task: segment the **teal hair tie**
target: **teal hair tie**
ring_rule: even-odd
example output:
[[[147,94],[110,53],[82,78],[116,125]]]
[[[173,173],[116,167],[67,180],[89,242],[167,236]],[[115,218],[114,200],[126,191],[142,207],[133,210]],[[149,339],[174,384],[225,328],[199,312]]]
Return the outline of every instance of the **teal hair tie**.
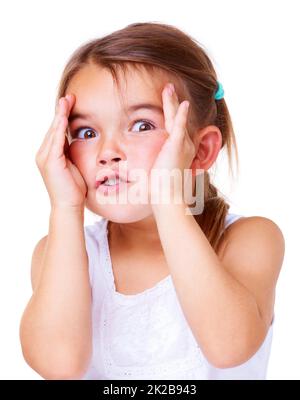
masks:
[[[223,98],[224,96],[224,90],[222,84],[218,81],[217,80],[218,86],[218,88],[216,92],[214,98],[216,99],[214,100],[219,100]]]

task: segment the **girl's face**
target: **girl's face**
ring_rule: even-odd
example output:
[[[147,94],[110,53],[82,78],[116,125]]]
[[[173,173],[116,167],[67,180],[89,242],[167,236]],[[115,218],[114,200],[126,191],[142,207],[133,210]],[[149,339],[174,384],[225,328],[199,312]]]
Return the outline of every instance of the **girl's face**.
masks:
[[[86,206],[93,212],[115,222],[133,222],[146,218],[152,214],[151,204],[132,204],[128,202],[111,204],[99,202],[100,196],[105,202],[107,198],[101,189],[97,188],[96,181],[101,172],[114,171],[127,173],[130,182],[139,179],[131,179],[130,170],[141,170],[149,177],[152,166],[161,148],[168,136],[165,127],[162,98],[162,90],[170,78],[162,71],[153,76],[144,69],[137,71],[131,67],[126,75],[126,81],[120,73],[120,84],[121,96],[110,72],[91,63],[79,71],[72,79],[65,93],[73,93],[76,98],[75,103],[70,113],[68,129],[71,140],[69,152],[70,158],[80,171],[88,187]],[[155,108],[146,108],[132,107],[141,104],[152,104]],[[109,194],[109,198],[118,196],[115,194]],[[130,189],[130,184],[125,188]]]

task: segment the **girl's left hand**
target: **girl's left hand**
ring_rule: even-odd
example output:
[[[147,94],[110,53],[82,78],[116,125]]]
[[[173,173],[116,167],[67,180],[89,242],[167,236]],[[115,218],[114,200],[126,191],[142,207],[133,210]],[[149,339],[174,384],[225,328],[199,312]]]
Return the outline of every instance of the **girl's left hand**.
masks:
[[[159,177],[159,185],[150,176],[150,182],[151,200],[155,199],[153,205],[157,204],[157,201],[162,197],[160,191],[170,185],[171,202],[175,195],[183,199],[184,195],[184,170],[189,169],[195,156],[195,146],[188,133],[186,125],[187,121],[189,101],[185,100],[179,104],[178,98],[175,91],[173,84],[167,84],[162,91],[163,107],[165,119],[165,128],[169,135],[162,147],[151,169],[156,170]],[[181,185],[175,184],[178,173],[181,178]],[[159,170],[165,170],[160,175]]]

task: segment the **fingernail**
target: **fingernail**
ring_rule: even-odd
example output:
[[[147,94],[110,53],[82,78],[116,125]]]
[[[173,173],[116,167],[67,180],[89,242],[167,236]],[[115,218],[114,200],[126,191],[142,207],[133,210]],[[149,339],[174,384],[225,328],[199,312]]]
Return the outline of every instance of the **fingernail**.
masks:
[[[60,98],[56,104],[55,109],[55,110],[56,115],[59,111],[61,107],[61,100]]]
[[[168,85],[168,91],[170,95],[173,95],[175,91],[174,85],[171,83],[169,84]]]

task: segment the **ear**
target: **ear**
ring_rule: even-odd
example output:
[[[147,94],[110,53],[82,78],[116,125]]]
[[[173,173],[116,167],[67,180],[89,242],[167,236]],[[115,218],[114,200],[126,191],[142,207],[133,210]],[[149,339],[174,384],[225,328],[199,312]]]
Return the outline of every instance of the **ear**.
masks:
[[[196,175],[195,171],[198,167],[198,169],[208,170],[216,160],[220,150],[222,146],[222,135],[220,130],[217,126],[209,125],[204,128],[200,129],[194,133],[193,140],[196,149],[196,153],[190,168],[193,170],[193,175]]]

